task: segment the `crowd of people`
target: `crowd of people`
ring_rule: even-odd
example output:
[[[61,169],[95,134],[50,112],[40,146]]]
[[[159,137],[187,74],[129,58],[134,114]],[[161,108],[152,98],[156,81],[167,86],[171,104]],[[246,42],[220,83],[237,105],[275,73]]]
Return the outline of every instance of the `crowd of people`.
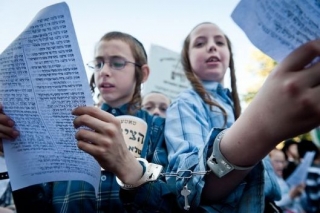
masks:
[[[141,86],[152,71],[148,65],[148,56],[141,42],[131,35],[121,32],[109,32],[102,36],[95,48],[93,60],[87,64],[94,72],[90,82],[92,91],[98,90],[99,96],[97,106],[83,106],[75,108],[71,113],[76,116],[73,122],[75,128],[86,126],[90,128],[79,130],[75,136],[78,148],[94,157],[102,168],[98,196],[96,197],[93,186],[83,181],[61,181],[39,184],[14,191],[13,195],[17,212],[229,212],[319,212],[319,158],[315,158],[306,182],[292,188],[286,184],[283,170],[291,161],[296,167],[304,155],[289,147],[284,152],[274,149],[279,142],[306,132],[320,125],[320,106],[318,97],[320,81],[320,63],[308,66],[320,53],[320,40],[311,41],[296,49],[273,70],[249,107],[241,113],[231,41],[218,25],[207,22],[196,25],[185,38],[181,54],[181,62],[186,76],[192,88],[181,93],[174,101],[159,92],[148,93],[142,97]],[[120,122],[115,117],[120,115],[129,115],[138,117],[144,120],[148,126],[143,152],[139,158],[135,158],[128,150],[122,134]],[[1,105],[0,124],[0,138],[14,141],[20,134],[15,128],[15,122],[4,113]],[[224,88],[225,79],[228,68],[230,70],[231,90]],[[161,164],[162,170],[160,174],[155,171]]]
[[[320,161],[319,148],[310,140],[304,139],[296,143],[294,140],[286,140],[282,149],[273,149],[269,154],[277,179],[278,184],[281,192],[281,199],[275,202],[285,213],[302,213],[311,212],[315,213],[320,211],[320,184]],[[305,180],[295,185],[291,184],[291,181],[287,181],[294,175],[299,164],[303,162],[307,152],[314,152],[314,155],[312,163],[307,169],[307,175]],[[304,176],[300,172],[299,176]],[[288,153],[294,154],[292,156]]]

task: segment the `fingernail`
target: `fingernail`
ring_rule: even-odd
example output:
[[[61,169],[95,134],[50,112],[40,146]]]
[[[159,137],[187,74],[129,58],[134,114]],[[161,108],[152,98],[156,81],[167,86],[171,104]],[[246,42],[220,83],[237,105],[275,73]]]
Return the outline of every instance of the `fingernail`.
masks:
[[[12,127],[13,125],[14,127],[14,122],[11,120],[9,120],[8,123],[8,125]]]
[[[12,132],[13,137],[14,136],[15,137],[19,136],[19,132],[15,130]]]

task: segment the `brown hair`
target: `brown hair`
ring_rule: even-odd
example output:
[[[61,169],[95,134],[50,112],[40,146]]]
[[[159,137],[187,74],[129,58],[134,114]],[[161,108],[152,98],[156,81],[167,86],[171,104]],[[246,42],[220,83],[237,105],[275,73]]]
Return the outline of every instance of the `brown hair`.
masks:
[[[131,100],[128,104],[128,110],[129,114],[133,115],[137,110],[141,108],[142,99],[141,96],[141,86],[143,78],[143,73],[140,67],[146,64],[147,64],[147,57],[146,52],[142,44],[137,39],[130,35],[125,33],[114,31],[115,32],[110,32],[104,35],[100,40],[101,41],[119,40],[124,42],[128,44],[130,48],[136,64],[141,65],[139,66],[135,66],[135,76],[136,84],[133,96]]]
[[[211,111],[214,106],[219,108],[221,110],[224,117],[225,123],[226,125],[227,115],[225,109],[216,102],[215,101],[211,99],[210,95],[205,89],[198,77],[195,75],[190,62],[189,57],[190,35],[193,30],[197,27],[203,24],[212,24],[214,23],[207,22],[203,22],[194,27],[187,37],[185,39],[183,44],[183,48],[181,54],[181,62],[185,73],[193,88],[198,94],[205,103],[209,105],[211,105],[210,106]],[[231,79],[232,98],[234,102],[234,114],[236,119],[240,116],[241,110],[240,102],[237,90],[235,70],[232,50],[231,45],[231,43],[229,39],[226,35],[224,35],[227,41],[228,48],[230,53],[230,60],[229,64]]]
[[[89,84],[92,95],[93,93],[94,95],[95,91],[96,86],[94,78],[94,74],[92,74],[90,78]]]

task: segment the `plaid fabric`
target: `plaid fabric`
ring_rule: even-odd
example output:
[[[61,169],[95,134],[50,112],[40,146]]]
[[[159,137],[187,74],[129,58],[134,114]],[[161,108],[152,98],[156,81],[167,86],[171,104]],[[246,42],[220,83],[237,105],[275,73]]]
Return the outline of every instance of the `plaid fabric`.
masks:
[[[179,170],[206,171],[206,161],[212,152],[209,151],[217,134],[225,127],[229,127],[234,123],[233,102],[230,97],[230,92],[222,87],[218,82],[203,82],[204,87],[209,91],[214,100],[227,111],[227,119],[226,126],[224,127],[224,118],[221,110],[215,107],[211,111],[209,106],[205,103],[193,89],[188,90],[180,94],[178,99],[173,103],[167,111],[167,116],[165,130],[165,134],[169,157],[169,163],[168,172],[176,172]],[[264,194],[265,190],[269,195],[273,195],[274,192],[278,192],[278,187],[273,177],[274,173],[269,173],[271,165],[259,163],[248,176],[245,181],[241,184],[225,199],[219,203],[204,206],[201,202],[201,194],[205,183],[203,175],[195,175],[188,179],[177,179],[171,176],[167,180],[171,185],[175,185],[177,191],[180,192],[185,184],[192,193],[188,196],[188,200],[191,207],[190,212],[263,212],[264,206]],[[179,194],[177,196],[179,205],[182,209],[185,201],[183,196]],[[265,173],[264,169],[265,165],[267,169]]]
[[[31,213],[29,212],[36,213],[51,213],[52,211],[52,207],[51,203],[52,199],[52,183],[46,183],[42,184],[39,184],[30,186],[22,189],[16,190],[12,192],[13,194],[14,202],[16,207],[16,211],[20,213]]]
[[[78,213],[85,212],[83,213],[122,212],[170,212],[174,210],[175,204],[174,193],[172,193],[168,185],[161,178],[157,181],[151,183],[147,183],[135,190],[121,190],[121,201],[119,195],[120,188],[116,182],[113,174],[106,171],[102,171],[101,176],[98,197],[95,197],[94,187],[84,181],[62,181],[58,182],[34,185],[14,192],[14,196],[16,203],[18,212],[41,212]],[[143,149],[142,153],[142,157],[144,157],[150,162],[163,165],[165,171],[168,164],[166,146],[163,133],[164,127],[164,118],[156,117],[149,115],[146,111],[140,110],[134,115],[143,119],[148,124],[148,128]],[[116,116],[127,114],[127,104],[118,109],[114,109],[103,103],[102,109]]]
[[[54,212],[68,213],[73,212],[83,212],[85,213],[94,212],[98,213],[103,212],[126,212],[135,212],[139,210],[143,212],[148,212],[156,209],[160,212],[170,212],[172,208],[174,197],[167,185],[162,180],[139,187],[139,189],[130,191],[122,190],[121,197],[123,199],[124,205],[122,203],[119,197],[119,192],[120,188],[116,182],[115,177],[112,173],[106,171],[102,171],[101,176],[98,196],[96,199],[94,192],[94,188],[88,183],[81,181],[73,181],[55,182],[53,185],[53,198],[52,200]],[[166,170],[167,162],[167,154],[165,145],[163,132],[164,128],[164,118],[150,116],[146,111],[141,110],[134,115],[146,121],[148,125],[148,131],[146,135],[146,140],[149,143],[144,144],[146,152],[141,154],[150,162],[151,162],[163,165]],[[102,109],[116,116],[127,114],[127,104],[118,109],[114,109],[103,103]]]
[[[101,177],[98,196],[96,199],[93,186],[83,181],[67,181],[55,182],[53,185],[53,198],[52,202],[53,204],[54,212],[80,212],[78,213],[85,212],[124,212],[124,208],[122,206],[118,196],[119,192],[119,188],[116,183],[113,174],[103,171]]]

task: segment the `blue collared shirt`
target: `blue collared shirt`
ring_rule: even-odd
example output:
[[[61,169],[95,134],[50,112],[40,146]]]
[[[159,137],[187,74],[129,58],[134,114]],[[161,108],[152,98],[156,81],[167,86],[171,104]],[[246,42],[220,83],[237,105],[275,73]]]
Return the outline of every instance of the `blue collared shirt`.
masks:
[[[224,116],[219,108],[213,106],[213,110],[207,105],[193,89],[183,91],[167,111],[167,116],[165,130],[166,144],[167,142],[169,163],[168,172],[176,172],[179,170],[190,170],[195,172],[206,171],[206,160],[211,153],[208,153],[208,147],[212,145],[214,139],[222,129],[230,127],[235,121],[233,110],[233,104],[228,90],[223,88],[221,84],[214,82],[203,82],[204,87],[209,92],[216,102],[226,110],[227,114],[227,121],[225,126]],[[191,193],[187,198],[191,207],[190,211],[197,212],[263,212],[265,196],[275,197],[279,196],[278,187],[275,180],[274,174],[267,159],[265,159],[266,163],[260,163],[255,167],[241,184],[225,199],[218,203],[212,203],[212,205],[205,205],[201,203],[201,195],[204,184],[204,175],[195,175],[188,179],[177,179],[174,177],[168,177],[168,183],[176,185],[177,192],[180,192],[186,184]],[[186,201],[182,195],[177,193],[179,205],[182,209]]]

